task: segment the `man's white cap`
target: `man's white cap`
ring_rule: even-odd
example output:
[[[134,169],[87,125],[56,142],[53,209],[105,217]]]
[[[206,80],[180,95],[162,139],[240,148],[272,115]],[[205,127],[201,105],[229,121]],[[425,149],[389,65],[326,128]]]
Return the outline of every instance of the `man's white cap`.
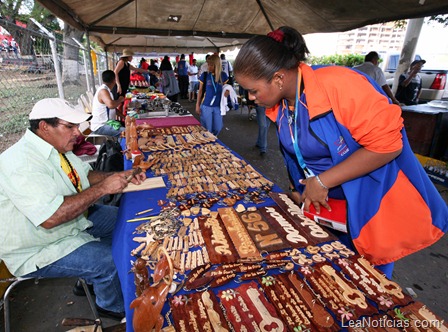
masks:
[[[73,106],[67,101],[63,99],[59,98],[47,98],[39,101],[35,104],[29,116],[29,120],[56,118],[75,124],[79,124],[89,120],[91,117],[91,115],[87,113],[79,106]]]

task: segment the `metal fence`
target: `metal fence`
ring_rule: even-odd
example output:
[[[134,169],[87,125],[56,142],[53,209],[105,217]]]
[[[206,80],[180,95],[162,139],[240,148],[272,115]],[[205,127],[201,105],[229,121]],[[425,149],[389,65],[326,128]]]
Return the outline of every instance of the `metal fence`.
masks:
[[[100,73],[107,68],[107,59],[105,55],[94,51],[89,52],[85,46],[73,40],[69,41],[63,41],[62,33],[50,32],[36,23],[30,21],[26,27],[17,25],[4,20],[0,18],[0,26],[10,34],[0,42],[0,154],[19,138],[28,126],[28,115],[35,103],[41,99],[51,97],[62,97],[74,104],[78,103],[80,96],[88,91],[94,92],[95,87],[101,84]],[[92,60],[92,68],[90,65],[90,56]]]

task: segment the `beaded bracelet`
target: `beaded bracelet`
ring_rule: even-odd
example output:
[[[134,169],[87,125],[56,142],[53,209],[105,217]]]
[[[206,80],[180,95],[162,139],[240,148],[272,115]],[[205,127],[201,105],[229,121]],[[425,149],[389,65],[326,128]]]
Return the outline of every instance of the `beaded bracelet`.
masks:
[[[318,182],[320,185],[322,187],[327,190],[329,190],[329,186],[328,188],[326,185],[325,186],[321,180],[320,181],[319,175],[316,175],[315,177]]]

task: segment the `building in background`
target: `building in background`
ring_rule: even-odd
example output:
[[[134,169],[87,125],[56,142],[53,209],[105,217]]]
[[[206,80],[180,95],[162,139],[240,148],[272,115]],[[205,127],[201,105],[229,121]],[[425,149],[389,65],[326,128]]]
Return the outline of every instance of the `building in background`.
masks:
[[[394,22],[388,22],[379,24],[371,25],[338,34],[335,53],[340,54],[365,54],[372,50],[376,50],[378,53],[393,52],[400,52],[404,41],[406,30],[406,22],[403,27],[396,27]]]

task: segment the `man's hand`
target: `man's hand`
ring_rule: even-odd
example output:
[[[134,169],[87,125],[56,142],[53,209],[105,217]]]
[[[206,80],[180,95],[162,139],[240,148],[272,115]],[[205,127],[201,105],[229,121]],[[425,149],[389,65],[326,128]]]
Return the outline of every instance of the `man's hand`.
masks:
[[[100,187],[104,194],[113,194],[120,193],[124,190],[123,189],[127,187],[128,183],[124,172],[118,172],[120,173],[115,173],[105,178],[105,179],[96,185]]]
[[[133,176],[130,181],[131,182],[134,184],[139,185],[146,179],[146,172],[145,174],[144,170]],[[127,182],[129,178],[133,174],[134,170],[128,170],[123,172]]]

